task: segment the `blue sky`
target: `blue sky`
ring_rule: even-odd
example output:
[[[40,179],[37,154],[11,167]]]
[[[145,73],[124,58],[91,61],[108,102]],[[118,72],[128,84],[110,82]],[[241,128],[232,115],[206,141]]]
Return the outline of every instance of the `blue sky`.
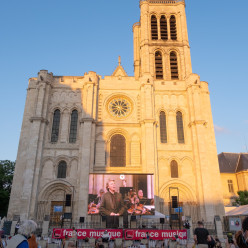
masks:
[[[36,76],[39,70],[46,69],[56,75],[82,75],[88,71],[94,71],[103,76],[112,74],[118,62],[118,56],[122,56],[122,64],[129,75],[133,75],[133,48],[132,25],[139,20],[139,0],[133,0],[69,0],[9,0],[0,2],[0,67],[1,93],[0,104],[1,108],[0,137],[0,160],[5,159],[15,160],[16,157],[29,78]],[[248,48],[247,43],[248,33],[247,20],[248,0],[231,1],[221,0],[186,0],[186,7],[188,28],[191,51],[193,71],[201,76],[201,80],[209,82],[210,93],[214,123],[216,127],[216,139],[218,152],[246,152],[245,142],[248,147],[248,113],[247,109],[248,75]]]

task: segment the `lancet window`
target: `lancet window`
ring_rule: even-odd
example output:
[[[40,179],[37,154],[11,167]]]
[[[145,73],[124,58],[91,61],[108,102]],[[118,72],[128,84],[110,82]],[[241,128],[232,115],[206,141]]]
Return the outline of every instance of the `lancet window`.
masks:
[[[71,114],[70,132],[69,141],[69,143],[75,143],[77,138],[77,134],[78,118],[78,112],[77,110],[73,110]]]
[[[59,135],[60,119],[60,109],[59,111],[58,109],[54,111],[53,120],[52,130],[51,137],[51,142],[55,143],[56,141],[57,143]]]
[[[177,130],[178,142],[179,143],[185,143],[184,136],[184,132],[183,121],[182,114],[179,110],[176,115]]]
[[[171,162],[171,166],[170,164],[171,168],[171,178],[178,178],[178,165],[176,161],[174,160],[172,161]]]
[[[59,165],[58,166],[58,171],[57,178],[66,178],[67,165],[65,161],[60,161]]]
[[[160,114],[160,135],[161,143],[167,143],[167,133],[166,120],[166,116],[164,111],[161,111]]]
[[[110,148],[110,166],[113,167],[125,167],[126,165],[126,140],[124,136],[120,134],[116,134],[111,137]]]

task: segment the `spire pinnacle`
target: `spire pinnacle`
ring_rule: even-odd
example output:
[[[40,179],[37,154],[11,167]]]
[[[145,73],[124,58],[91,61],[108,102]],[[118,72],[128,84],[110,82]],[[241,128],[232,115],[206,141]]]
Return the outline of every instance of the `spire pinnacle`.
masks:
[[[120,67],[121,64],[121,56],[118,57],[118,63]]]

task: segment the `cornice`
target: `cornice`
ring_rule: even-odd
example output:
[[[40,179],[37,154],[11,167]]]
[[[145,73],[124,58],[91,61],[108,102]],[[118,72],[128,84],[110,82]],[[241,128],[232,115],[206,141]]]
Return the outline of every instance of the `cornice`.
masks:
[[[96,122],[93,118],[89,117],[87,118],[82,118],[80,119],[80,123],[89,122],[96,123]]]
[[[208,123],[204,120],[196,120],[194,121],[189,123],[188,126],[190,127],[198,125],[201,125],[206,126],[207,124]]]
[[[154,119],[145,119],[141,121],[140,122],[141,125],[144,124],[148,123],[157,124],[157,121]]]
[[[31,123],[35,121],[39,121],[43,123],[48,124],[49,122],[46,118],[40,117],[34,116],[36,117],[31,117],[30,120]]]

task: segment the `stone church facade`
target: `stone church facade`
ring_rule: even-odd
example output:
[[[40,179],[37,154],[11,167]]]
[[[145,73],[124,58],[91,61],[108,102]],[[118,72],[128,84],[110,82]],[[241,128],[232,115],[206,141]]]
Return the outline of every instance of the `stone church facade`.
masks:
[[[134,76],[127,76],[119,58],[119,64],[112,75],[103,77],[94,72],[88,72],[81,76],[56,76],[42,69],[36,77],[29,80],[26,102],[8,214],[9,220],[19,215],[21,219],[30,218],[41,221],[51,215],[52,203],[65,201],[67,194],[71,196],[72,204],[66,207],[68,212],[72,212],[73,222],[79,222],[80,217],[87,217],[89,182],[89,175],[93,173],[100,174],[149,174],[154,176],[154,193],[156,210],[168,215],[171,196],[180,194],[178,200],[183,208],[183,215],[212,222],[215,216],[224,214],[221,183],[209,94],[208,83],[201,81],[199,75],[192,73],[185,9],[185,2],[181,0],[140,0],[140,22],[133,24],[134,46]]]

